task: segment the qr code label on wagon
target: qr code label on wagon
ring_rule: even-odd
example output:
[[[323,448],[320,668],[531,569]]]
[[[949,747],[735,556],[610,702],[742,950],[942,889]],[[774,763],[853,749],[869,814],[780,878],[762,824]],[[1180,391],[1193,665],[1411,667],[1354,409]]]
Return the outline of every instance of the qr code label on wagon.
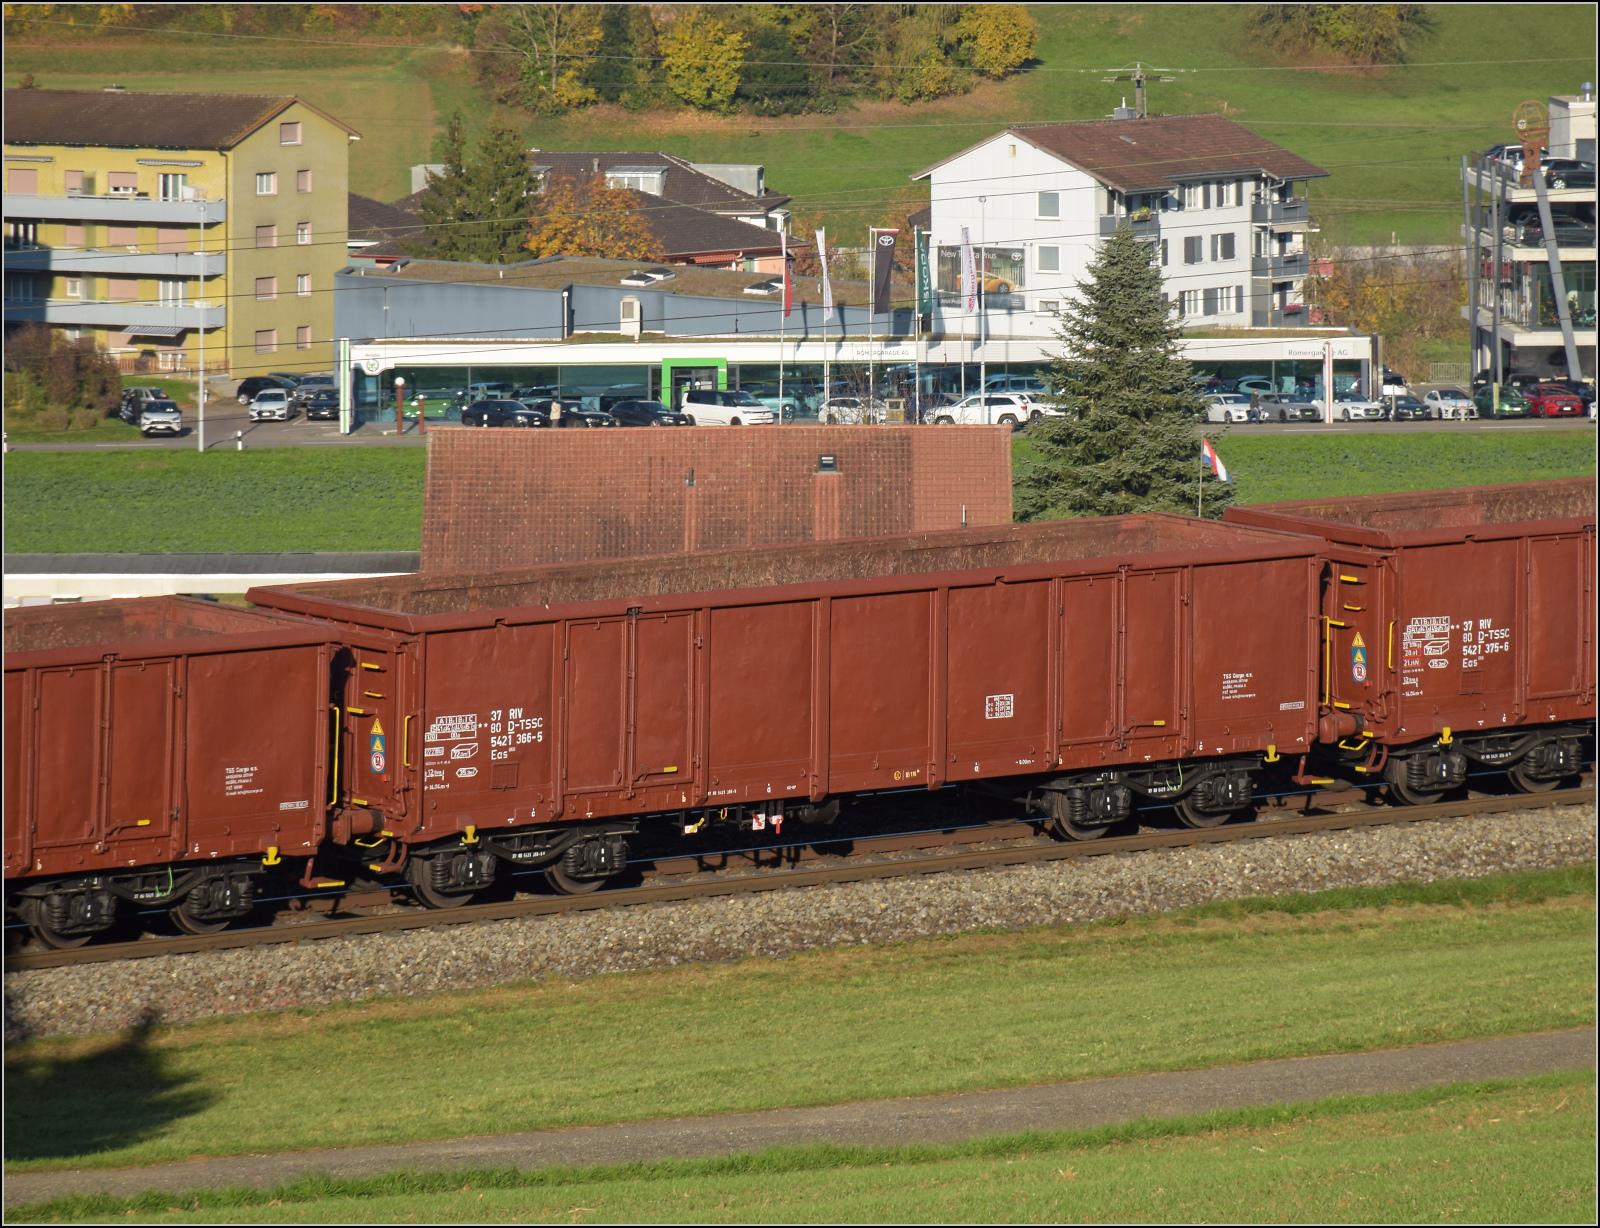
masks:
[[[1014,711],[1014,698],[1012,694],[985,696],[985,713],[986,719],[1001,719],[1012,718]]]

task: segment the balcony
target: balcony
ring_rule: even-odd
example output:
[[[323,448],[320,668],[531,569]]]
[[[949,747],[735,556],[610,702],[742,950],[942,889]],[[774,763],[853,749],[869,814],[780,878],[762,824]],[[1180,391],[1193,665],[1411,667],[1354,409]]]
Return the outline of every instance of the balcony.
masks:
[[[1308,255],[1304,252],[1272,256],[1254,256],[1251,260],[1251,276],[1279,280],[1290,280],[1303,278],[1309,275],[1310,267]]]
[[[1146,210],[1147,216],[1140,218],[1135,215],[1106,215],[1099,218],[1099,236],[1109,237],[1115,234],[1119,228],[1125,227],[1131,230],[1135,235],[1154,238],[1159,235],[1160,226],[1158,213]]]
[[[53,325],[108,328],[120,331],[136,331],[139,326],[152,326],[213,329],[223,326],[226,320],[226,307],[220,304],[202,304],[198,302],[172,303],[120,300],[84,300],[8,298],[3,306],[6,323],[41,322]]]
[[[125,249],[75,249],[37,247],[5,251],[4,264],[5,272],[47,272],[62,271],[106,275],[164,277],[217,277],[226,273],[226,255],[221,252],[185,252],[163,253],[129,251]]]
[[[226,222],[226,202],[222,199],[195,201],[152,199],[147,197],[122,195],[68,195],[56,196],[7,194],[3,198],[4,214],[11,219],[101,222],[128,225],[194,225]]]
[[[1296,230],[1310,229],[1309,199],[1297,198],[1286,201],[1261,202],[1252,204],[1251,219],[1253,223],[1269,225],[1275,229]]]

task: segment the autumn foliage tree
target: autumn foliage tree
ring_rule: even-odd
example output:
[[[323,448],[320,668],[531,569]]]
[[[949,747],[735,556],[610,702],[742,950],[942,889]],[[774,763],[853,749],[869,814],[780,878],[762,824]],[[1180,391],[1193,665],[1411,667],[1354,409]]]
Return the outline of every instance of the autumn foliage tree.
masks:
[[[693,9],[682,14],[661,37],[659,43],[669,86],[675,95],[692,107],[721,112],[730,110],[739,87],[748,41],[720,20],[701,10]]]
[[[1323,324],[1349,327],[1384,338],[1385,362],[1414,380],[1425,377],[1424,344],[1432,340],[1459,340],[1465,352],[1468,331],[1459,309],[1467,303],[1466,284],[1454,254],[1360,255],[1345,249],[1328,248],[1318,251],[1307,286],[1307,301]]]
[[[609,188],[600,176],[580,179],[565,176],[548,182],[530,218],[526,250],[537,257],[560,255],[585,256],[624,260],[661,260],[665,251],[650,229],[640,195],[629,190]]]

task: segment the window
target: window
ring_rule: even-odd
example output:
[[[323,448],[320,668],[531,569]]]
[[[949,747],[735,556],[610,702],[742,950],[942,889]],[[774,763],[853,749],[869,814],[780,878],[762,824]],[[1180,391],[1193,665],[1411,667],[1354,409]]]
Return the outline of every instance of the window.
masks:
[[[255,331],[255,349],[257,353],[277,353],[277,329],[267,329]]]
[[[157,232],[157,251],[165,253],[184,252],[188,250],[188,234],[185,228],[178,228],[158,227]]]
[[[6,175],[6,192],[14,194],[34,195],[38,194],[38,170],[30,168],[8,168]]]
[[[298,193],[310,193],[313,189],[313,173],[309,168],[296,171],[296,189]]]
[[[187,354],[182,350],[160,350],[157,355],[158,363],[158,369],[168,371],[180,371],[186,369],[187,361]]]
[[[1169,263],[1169,251],[1168,240],[1162,239],[1160,242],[1160,264],[1166,267]]]
[[[81,299],[83,295],[83,278],[70,276],[64,279],[64,293],[67,298]]]
[[[261,196],[277,195],[277,175],[273,172],[262,172],[255,175],[256,195]]]
[[[1042,218],[1060,218],[1060,207],[1059,192],[1038,192],[1038,216]]]
[[[1042,246],[1037,249],[1038,269],[1043,272],[1058,272],[1060,268],[1060,257],[1059,248],[1055,246]]]
[[[296,294],[301,297],[310,296],[312,292],[312,278],[310,274],[298,274],[296,280]]]
[[[1203,246],[1204,242],[1203,236],[1189,236],[1184,238],[1184,263],[1188,265],[1197,264],[1203,262],[1204,254]]]
[[[279,123],[279,135],[280,145],[286,146],[302,144],[302,122],[300,121]]]
[[[309,245],[313,242],[312,225],[310,222],[297,223],[296,232],[296,241],[298,245]]]
[[[164,173],[159,176],[160,199],[170,201],[180,201],[184,199],[187,182],[187,174],[172,174]]]
[[[1207,316],[1213,316],[1218,314],[1219,298],[1219,291],[1213,287],[1203,290],[1203,314]]]
[[[85,179],[84,172],[80,170],[65,170],[63,174],[63,186],[68,195],[82,194],[85,186]]]
[[[37,222],[7,222],[6,237],[6,246],[14,248],[37,247]]]
[[[1178,301],[1180,315],[1189,316],[1198,313],[1199,291],[1189,290],[1180,292]]]
[[[1235,287],[1234,304],[1234,311],[1237,313],[1242,313],[1246,310],[1245,301],[1245,288],[1241,285]]]
[[[312,330],[310,326],[299,326],[296,330],[296,348],[302,350],[310,350],[312,343]]]
[[[1235,259],[1235,236],[1232,232],[1223,234],[1215,234],[1211,236],[1211,261],[1230,260]]]
[[[137,192],[138,184],[138,176],[136,172],[113,172],[108,173],[108,184],[110,193],[118,195],[132,195]]]
[[[664,189],[665,167],[649,167],[627,166],[614,168],[606,173],[606,187],[613,189],[623,189],[661,195]]]
[[[187,281],[180,279],[162,279],[157,282],[159,303],[170,305],[182,304],[187,302]]]
[[[1183,208],[1188,209],[1202,207],[1202,185],[1196,184],[1185,184],[1183,188]]]
[[[134,278],[112,276],[107,278],[107,297],[111,300],[129,301],[138,299],[138,281]]]
[[[277,278],[273,276],[255,278],[255,297],[257,301],[267,301],[277,299]]]
[[[1056,314],[1059,310],[1059,300],[1039,300],[1037,306],[1038,312],[1042,314]]]
[[[277,225],[259,225],[255,228],[256,248],[274,248],[278,245],[277,240]]]

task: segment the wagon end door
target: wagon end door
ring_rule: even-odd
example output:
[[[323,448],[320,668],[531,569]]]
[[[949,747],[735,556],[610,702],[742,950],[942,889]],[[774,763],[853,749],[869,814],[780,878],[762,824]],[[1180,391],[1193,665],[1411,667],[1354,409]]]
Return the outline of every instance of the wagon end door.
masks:
[[[404,655],[400,649],[353,646],[338,653],[333,667],[333,706],[337,711],[339,777],[342,795],[335,800],[368,809],[397,821],[407,815],[410,787],[405,761],[415,758],[415,746],[406,743],[418,735],[402,706]]]

